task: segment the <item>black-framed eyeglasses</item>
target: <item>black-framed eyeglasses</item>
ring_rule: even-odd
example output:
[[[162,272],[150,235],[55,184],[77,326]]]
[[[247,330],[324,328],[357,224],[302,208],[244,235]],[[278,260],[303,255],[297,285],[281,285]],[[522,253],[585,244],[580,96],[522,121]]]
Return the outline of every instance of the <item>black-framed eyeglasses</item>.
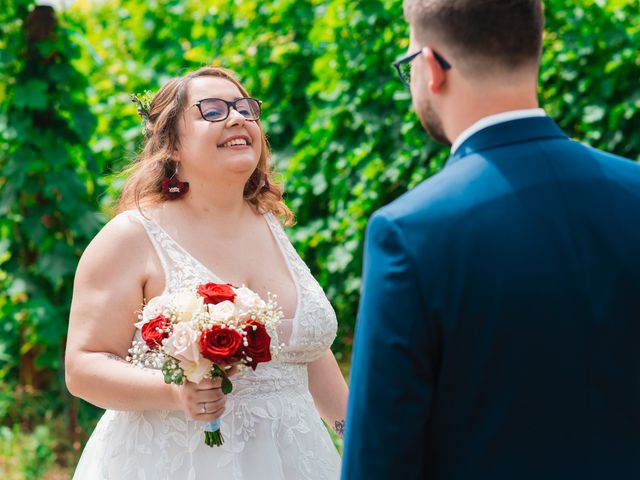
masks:
[[[248,97],[242,97],[233,101],[229,101],[218,98],[208,98],[197,101],[193,106],[197,106],[203,119],[210,122],[217,122],[227,120],[231,108],[233,108],[243,116],[246,120],[252,121],[256,121],[260,118],[261,110],[261,101],[257,99]]]
[[[400,59],[393,63],[393,64],[401,80],[406,86],[410,86],[410,82],[411,62],[422,52],[422,48],[416,52]],[[448,70],[452,68],[448,61],[440,54],[432,49],[434,56],[443,70]]]

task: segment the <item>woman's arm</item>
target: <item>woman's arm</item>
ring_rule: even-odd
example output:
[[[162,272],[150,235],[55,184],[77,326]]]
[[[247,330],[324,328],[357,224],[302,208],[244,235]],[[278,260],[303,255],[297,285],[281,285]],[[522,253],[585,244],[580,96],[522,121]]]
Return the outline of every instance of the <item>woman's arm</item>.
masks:
[[[327,350],[321,357],[310,363],[308,367],[309,389],[314,399],[315,404],[321,416],[329,426],[331,426],[338,435],[343,436],[344,424],[348,394],[348,388],[337,362],[331,350]]]
[[[197,385],[188,382],[180,387],[165,384],[161,372],[132,366],[124,361],[131,344],[138,312],[142,307],[144,290],[147,285],[147,294],[153,296],[160,294],[164,283],[162,269],[144,229],[138,221],[125,217],[118,217],[106,225],[86,249],[79,263],[75,278],[65,359],[67,387],[72,394],[102,408],[118,410],[184,410],[193,417],[203,421],[213,420],[224,411],[224,397],[219,388],[219,382],[205,381]],[[201,404],[207,402],[207,414],[201,414]]]

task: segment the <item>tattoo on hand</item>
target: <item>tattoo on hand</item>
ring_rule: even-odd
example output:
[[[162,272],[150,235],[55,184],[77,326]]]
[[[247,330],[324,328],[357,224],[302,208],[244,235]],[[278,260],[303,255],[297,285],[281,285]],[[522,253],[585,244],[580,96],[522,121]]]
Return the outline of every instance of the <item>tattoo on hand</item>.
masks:
[[[334,426],[334,430],[337,435],[341,438],[343,438],[344,434],[345,422],[345,420],[338,420],[340,421],[335,421]]]

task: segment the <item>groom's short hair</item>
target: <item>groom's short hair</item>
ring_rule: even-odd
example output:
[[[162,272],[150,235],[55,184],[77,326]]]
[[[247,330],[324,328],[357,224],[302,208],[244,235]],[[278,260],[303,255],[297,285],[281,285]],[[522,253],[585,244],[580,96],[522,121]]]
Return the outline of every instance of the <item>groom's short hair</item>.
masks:
[[[455,58],[447,59],[453,61],[458,60],[467,71],[474,72],[490,71],[496,68],[513,71],[526,66],[538,66],[540,58],[544,25],[544,18],[541,0],[404,0],[404,16],[412,27],[415,39],[423,46],[428,45],[436,39],[444,47],[448,48]]]

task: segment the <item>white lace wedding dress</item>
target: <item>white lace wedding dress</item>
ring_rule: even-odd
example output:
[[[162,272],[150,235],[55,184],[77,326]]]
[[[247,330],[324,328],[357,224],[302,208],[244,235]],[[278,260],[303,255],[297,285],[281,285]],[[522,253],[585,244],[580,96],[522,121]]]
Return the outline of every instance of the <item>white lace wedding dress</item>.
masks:
[[[295,317],[282,323],[280,334],[285,347],[276,359],[257,368],[233,377],[234,391],[227,397],[226,410],[221,419],[221,429],[225,442],[220,448],[204,445],[202,423],[193,420],[181,411],[106,411],[88,441],[74,475],[73,480],[222,480],[335,479],[339,477],[340,458],[316,409],[308,388],[307,364],[317,358],[329,348],[335,336],[337,327],[335,313],[320,287],[292,246],[276,218],[268,212],[264,217],[280,247],[296,286],[297,306]],[[206,282],[223,282],[174,241],[155,221],[143,217],[136,210],[120,214],[132,216],[143,224],[161,260],[166,279],[165,293]],[[134,339],[141,340],[140,330],[136,330]]]

